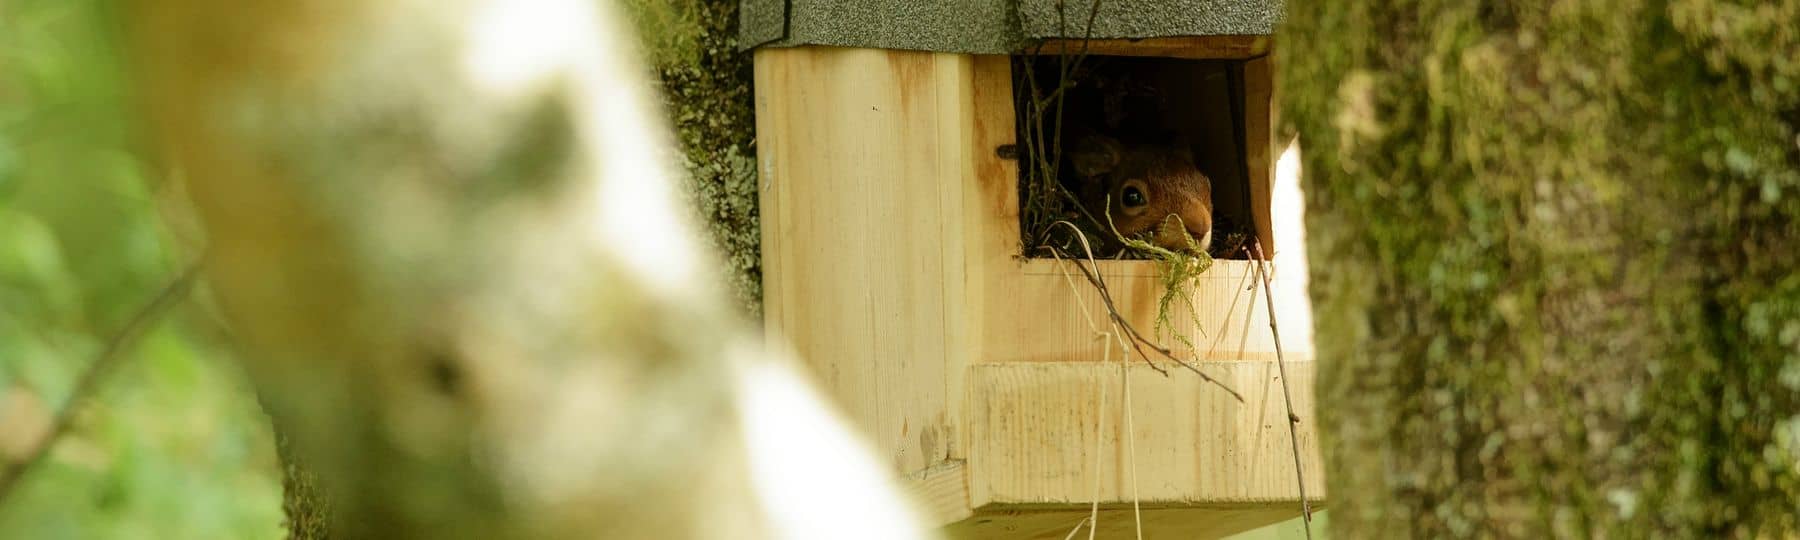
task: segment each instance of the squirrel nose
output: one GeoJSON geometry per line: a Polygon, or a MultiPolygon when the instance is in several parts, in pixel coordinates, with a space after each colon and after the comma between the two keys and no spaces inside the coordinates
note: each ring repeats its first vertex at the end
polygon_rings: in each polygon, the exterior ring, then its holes
{"type": "Polygon", "coordinates": [[[1195,240],[1199,251],[1206,252],[1210,250],[1210,245],[1212,238],[1212,231],[1209,225],[1201,230],[1195,230],[1190,228],[1189,233],[1195,240]]]}
{"type": "Polygon", "coordinates": [[[1210,220],[1203,219],[1189,220],[1173,213],[1166,216],[1157,231],[1152,237],[1152,243],[1160,247],[1175,251],[1185,251],[1195,248],[1203,252],[1210,248],[1211,234],[1210,220]]]}

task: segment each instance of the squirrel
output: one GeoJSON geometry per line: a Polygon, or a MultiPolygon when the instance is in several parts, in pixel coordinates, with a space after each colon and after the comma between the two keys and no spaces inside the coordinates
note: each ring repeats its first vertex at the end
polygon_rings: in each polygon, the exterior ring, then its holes
{"type": "MultiPolygon", "coordinates": [[[[1080,180],[1074,191],[1082,206],[1103,228],[1109,224],[1120,235],[1130,238],[1150,233],[1146,239],[1154,245],[1174,251],[1208,251],[1212,238],[1212,191],[1210,179],[1197,169],[1190,150],[1183,144],[1136,143],[1128,145],[1106,135],[1088,134],[1077,140],[1068,158],[1080,180]],[[1194,244],[1180,233],[1185,231],[1194,244]]],[[[1116,241],[1111,233],[1101,234],[1109,246],[1116,241]]]]}

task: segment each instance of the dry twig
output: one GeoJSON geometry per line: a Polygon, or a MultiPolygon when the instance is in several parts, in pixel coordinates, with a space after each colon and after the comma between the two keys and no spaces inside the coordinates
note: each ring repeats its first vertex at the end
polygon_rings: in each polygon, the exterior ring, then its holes
{"type": "Polygon", "coordinates": [[[71,428],[81,403],[96,392],[103,377],[131,348],[138,337],[167,311],[186,297],[196,278],[200,262],[194,262],[166,285],[151,302],[139,309],[109,341],[106,346],[81,375],[62,409],[56,416],[50,430],[38,440],[25,459],[8,468],[0,476],[0,505],[13,492],[22,478],[37,464],[45,458],[56,441],[71,428]]]}
{"type": "Polygon", "coordinates": [[[1292,446],[1299,492],[1303,514],[1303,524],[1307,538],[1311,539],[1310,523],[1311,519],[1310,502],[1307,498],[1301,458],[1297,435],[1297,424],[1301,421],[1294,411],[1276,318],[1270,277],[1266,269],[1267,261],[1263,255],[1259,243],[1252,243],[1251,247],[1254,251],[1258,274],[1262,283],[1269,316],[1269,322],[1276,351],[1278,368],[1280,373],[1284,399],[1288,413],[1288,424],[1292,446]]]}
{"type": "MultiPolygon", "coordinates": [[[[1117,325],[1141,358],[1151,367],[1166,376],[1167,370],[1155,364],[1144,350],[1146,347],[1193,372],[1205,381],[1218,387],[1232,395],[1238,402],[1243,403],[1245,399],[1235,390],[1200,370],[1197,366],[1175,357],[1169,349],[1158,345],[1141,335],[1119,312],[1109,289],[1104,281],[1097,273],[1097,269],[1091,269],[1076,261],[1076,267],[1098,291],[1107,310],[1109,318],[1117,325]]],[[[1075,230],[1085,249],[1087,245],[1085,237],[1073,224],[1066,221],[1055,222],[1075,230]]],[[[1053,253],[1059,253],[1055,246],[1041,245],[1038,249],[1053,253]]],[[[1088,260],[1093,261],[1090,249],[1088,260]]]]}

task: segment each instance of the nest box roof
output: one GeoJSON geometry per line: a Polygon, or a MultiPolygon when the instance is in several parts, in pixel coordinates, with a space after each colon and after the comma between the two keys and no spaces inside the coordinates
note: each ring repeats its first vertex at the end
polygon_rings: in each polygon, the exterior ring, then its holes
{"type": "Polygon", "coordinates": [[[826,45],[986,54],[1010,54],[1043,39],[1092,37],[1098,39],[1217,35],[1269,35],[1282,16],[1285,0],[745,0],[741,0],[739,45],[746,49],[759,46],[826,45]],[[1096,13],[1093,2],[1101,3],[1096,13]]]}

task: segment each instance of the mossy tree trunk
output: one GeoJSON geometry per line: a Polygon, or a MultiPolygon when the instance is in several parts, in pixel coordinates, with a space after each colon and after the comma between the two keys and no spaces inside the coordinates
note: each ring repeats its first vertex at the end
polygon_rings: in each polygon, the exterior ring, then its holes
{"type": "Polygon", "coordinates": [[[329,538],[331,529],[329,499],[320,491],[317,474],[296,451],[290,437],[276,424],[274,435],[277,456],[281,464],[282,476],[284,526],[289,540],[323,540],[329,538]]]}
{"type": "Polygon", "coordinates": [[[682,16],[692,23],[676,30],[686,37],[652,55],[666,107],[681,150],[681,165],[685,174],[684,193],[699,213],[709,246],[725,264],[722,273],[731,292],[743,310],[754,317],[761,314],[761,285],[760,244],[751,53],[739,50],[737,39],[739,0],[688,0],[680,6],[682,16]]]}
{"type": "Polygon", "coordinates": [[[1284,111],[1304,146],[1311,276],[1321,365],[1319,422],[1327,444],[1334,536],[1385,537],[1404,530],[1421,537],[1756,536],[1800,527],[1800,228],[1800,2],[1616,1],[1596,2],[1329,2],[1290,6],[1279,53],[1284,111]]]}

